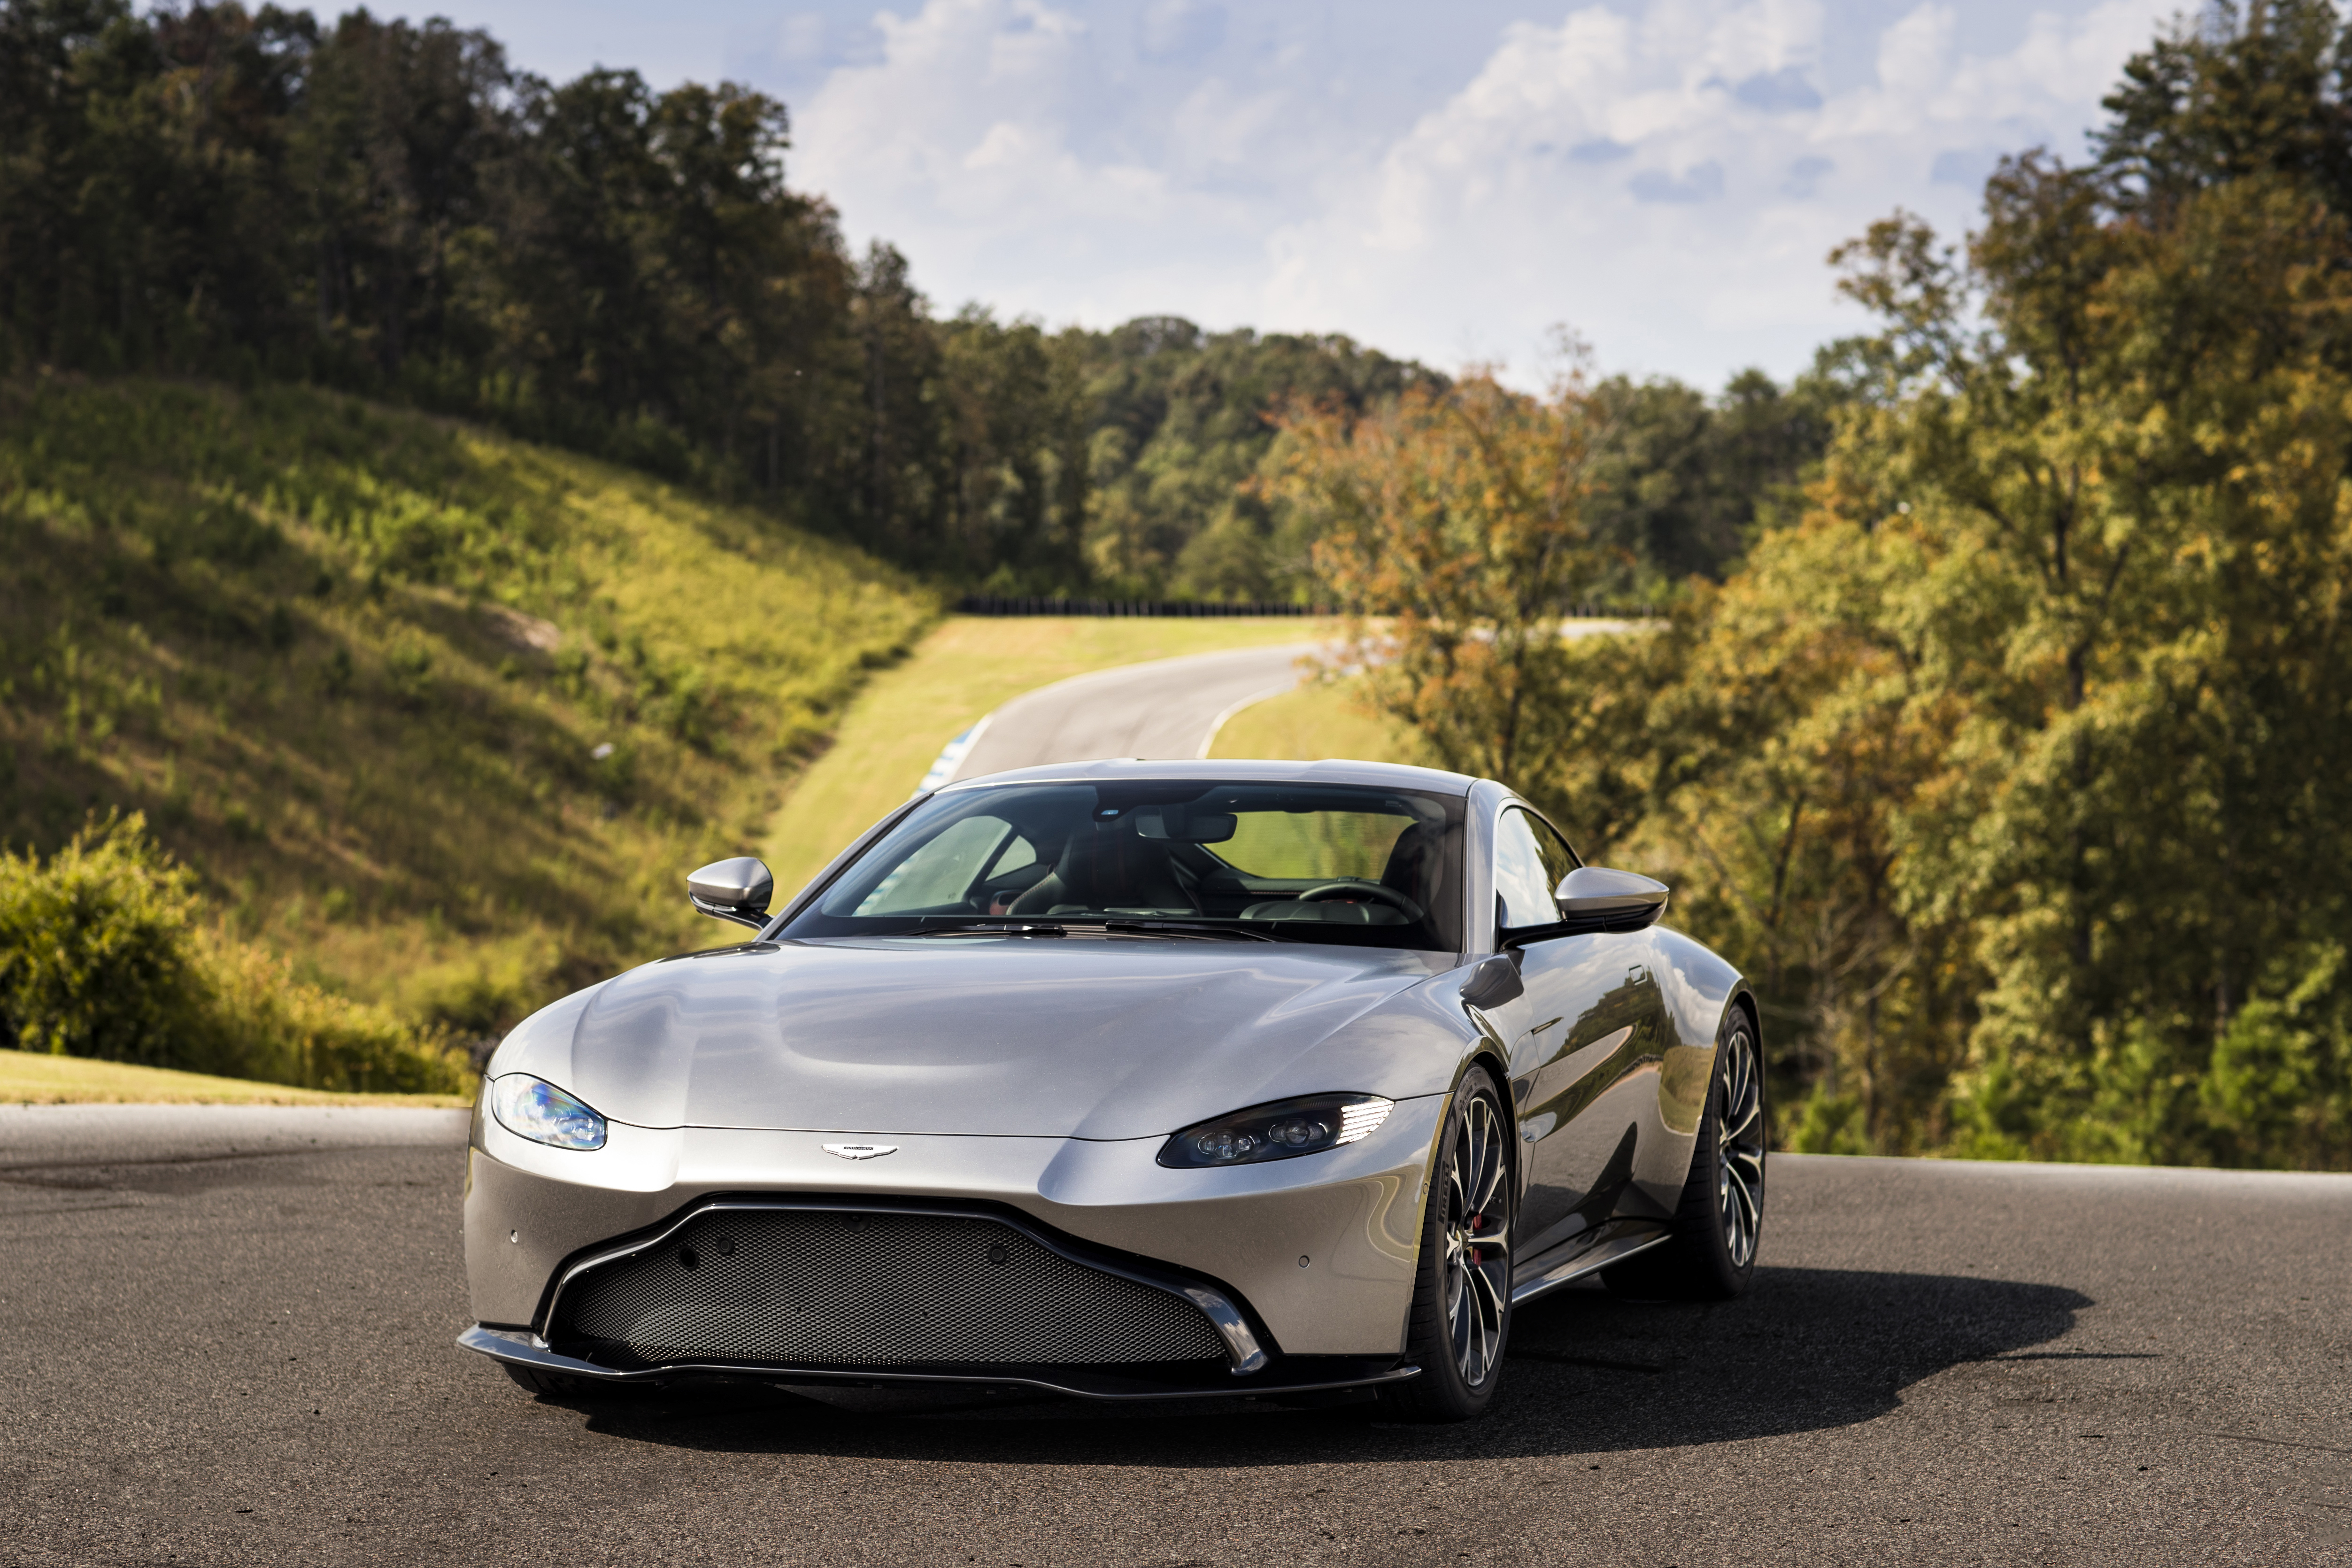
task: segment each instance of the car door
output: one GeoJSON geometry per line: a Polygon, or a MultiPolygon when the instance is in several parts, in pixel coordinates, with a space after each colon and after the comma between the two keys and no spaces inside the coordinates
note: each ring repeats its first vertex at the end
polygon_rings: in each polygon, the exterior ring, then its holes
{"type": "MultiPolygon", "coordinates": [[[[1523,994],[1487,1016],[1509,1029],[1511,1089],[1520,1134],[1525,1184],[1516,1251],[1521,1268],[1578,1245],[1612,1213],[1633,1177],[1640,1127],[1654,1121],[1655,1074],[1635,1070],[1656,1055],[1660,990],[1652,971],[1646,933],[1582,933],[1529,940],[1517,943],[1523,994]]],[[[1494,873],[1499,942],[1513,930],[1540,927],[1559,920],[1552,890],[1577,861],[1563,840],[1543,819],[1517,805],[1505,808],[1496,826],[1494,873]]]]}

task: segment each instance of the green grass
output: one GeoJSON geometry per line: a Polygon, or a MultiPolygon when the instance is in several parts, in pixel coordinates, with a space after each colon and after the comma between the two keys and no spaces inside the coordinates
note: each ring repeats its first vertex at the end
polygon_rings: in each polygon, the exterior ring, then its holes
{"type": "Polygon", "coordinates": [[[464,1108],[471,1104],[467,1098],[454,1095],[341,1094],[188,1072],[0,1048],[0,1104],[47,1105],[100,1103],[314,1105],[464,1108]]]}
{"type": "Polygon", "coordinates": [[[444,421],[296,387],[248,393],[148,380],[88,384],[0,383],[0,839],[47,852],[106,807],[143,810],[158,840],[200,872],[206,903],[230,934],[284,952],[301,979],[465,1032],[491,1031],[575,984],[716,934],[684,904],[682,873],[698,862],[757,847],[780,799],[867,674],[900,658],[937,616],[932,595],[861,553],[609,466],[444,421]]]}
{"type": "Polygon", "coordinates": [[[858,833],[910,795],[945,744],[979,718],[1022,692],[1087,671],[1185,654],[1320,640],[1336,635],[1336,624],[1309,619],[958,617],[940,625],[903,665],[873,678],[850,706],[831,749],[802,776],[777,817],[764,850],[782,897],[798,889],[858,833]]]}
{"type": "Polygon", "coordinates": [[[1370,714],[1361,707],[1360,677],[1311,681],[1287,693],[1252,705],[1229,719],[1215,737],[1209,752],[1213,757],[1309,761],[1337,758],[1436,766],[1417,736],[1395,722],[1370,714]]]}

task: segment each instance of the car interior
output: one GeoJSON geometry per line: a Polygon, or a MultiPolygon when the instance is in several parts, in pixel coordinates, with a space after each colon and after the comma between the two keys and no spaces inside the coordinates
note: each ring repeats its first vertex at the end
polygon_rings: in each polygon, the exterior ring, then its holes
{"type": "Polygon", "coordinates": [[[1414,946],[1450,946],[1450,905],[1458,900],[1459,803],[1389,789],[1181,784],[1168,784],[1014,786],[944,797],[868,853],[869,872],[856,868],[822,902],[824,914],[861,926],[880,919],[1126,917],[1236,921],[1292,927],[1379,929],[1414,946]]]}

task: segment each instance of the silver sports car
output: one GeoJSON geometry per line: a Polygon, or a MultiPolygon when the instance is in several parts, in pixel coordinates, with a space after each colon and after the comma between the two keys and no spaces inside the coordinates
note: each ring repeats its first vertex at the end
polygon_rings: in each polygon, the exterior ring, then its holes
{"type": "Polygon", "coordinates": [[[757,930],[745,943],[651,963],[569,996],[526,1020],[491,1058],[472,1133],[464,1224],[475,1325],[459,1339],[543,1393],[711,1376],[791,1385],[943,1381],[1034,1386],[1112,1400],[1371,1388],[1402,1416],[1446,1421],[1479,1413],[1497,1387],[1515,1305],[1596,1270],[1612,1289],[1646,1298],[1738,1296],[1752,1273],[1764,1193],[1766,1121],[1755,1003],[1738,973],[1706,948],[1659,924],[1668,889],[1645,877],[1585,867],[1543,816],[1498,784],[1441,772],[1356,763],[1109,762],[998,773],[922,795],[873,827],[777,913],[760,862],[723,861],[688,879],[697,907],[757,930]]]}

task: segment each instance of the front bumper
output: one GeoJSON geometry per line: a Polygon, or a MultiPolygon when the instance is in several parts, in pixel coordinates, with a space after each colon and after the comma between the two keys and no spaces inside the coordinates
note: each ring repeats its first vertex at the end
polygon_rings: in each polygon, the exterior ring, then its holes
{"type": "Polygon", "coordinates": [[[1430,1152],[1446,1105],[1443,1095],[1400,1101],[1384,1127],[1362,1142],[1294,1160],[1223,1170],[1170,1170],[1155,1163],[1160,1139],[1120,1142],[701,1129],[646,1130],[614,1124],[605,1149],[583,1153],[531,1143],[479,1116],[469,1157],[464,1226],[476,1328],[460,1342],[500,1360],[601,1383],[658,1380],[692,1372],[740,1376],[754,1371],[738,1364],[620,1370],[562,1355],[546,1344],[560,1280],[622,1238],[656,1234],[719,1199],[886,1204],[907,1199],[999,1208],[1059,1235],[1196,1279],[1227,1301],[1264,1357],[1255,1365],[1222,1321],[1234,1373],[1212,1387],[1182,1391],[1098,1368],[1028,1369],[1017,1375],[794,1369],[796,1380],[1017,1382],[1102,1398],[1349,1386],[1412,1373],[1401,1366],[1430,1152]],[[848,1163],[824,1152],[824,1142],[859,1136],[898,1146],[886,1159],[848,1163]]]}
{"type": "Polygon", "coordinates": [[[939,1384],[1033,1387],[1048,1392],[1097,1400],[1147,1400],[1297,1394],[1377,1386],[1417,1377],[1420,1368],[1395,1358],[1291,1357],[1245,1380],[1173,1384],[1160,1379],[1124,1376],[1098,1368],[1044,1368],[969,1373],[748,1366],[735,1363],[678,1363],[646,1369],[619,1370],[556,1352],[532,1331],[495,1329],[478,1324],[462,1331],[456,1343],[509,1366],[575,1380],[586,1386],[623,1388],[707,1380],[750,1381],[787,1387],[827,1384],[849,1386],[910,1385],[939,1384]]]}

